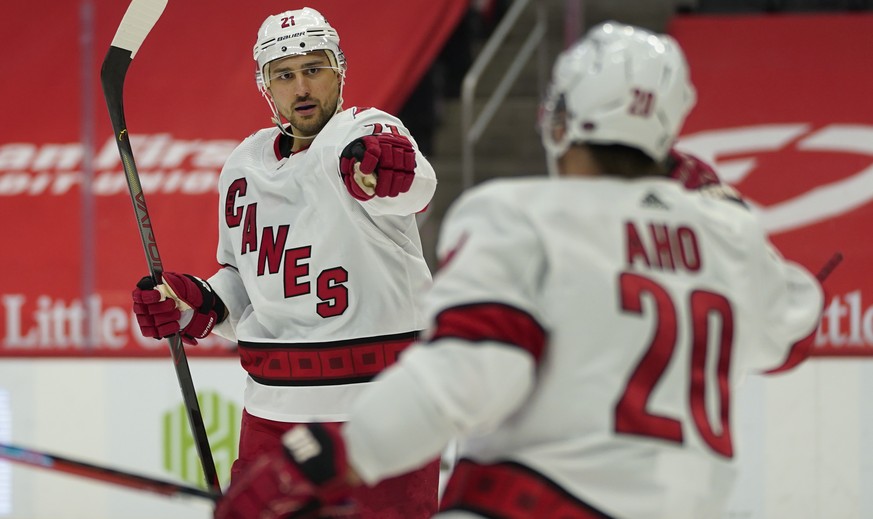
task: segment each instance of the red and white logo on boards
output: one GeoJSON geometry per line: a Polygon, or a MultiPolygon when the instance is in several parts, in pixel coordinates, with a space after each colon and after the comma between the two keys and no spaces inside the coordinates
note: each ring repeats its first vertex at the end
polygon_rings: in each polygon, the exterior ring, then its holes
{"type": "MultiPolygon", "coordinates": [[[[760,170],[756,155],[773,152],[826,152],[870,157],[867,166],[850,175],[817,185],[804,193],[773,204],[763,205],[756,203],[755,193],[741,190],[761,213],[766,229],[772,234],[789,231],[819,222],[849,212],[873,201],[873,125],[833,124],[814,129],[811,124],[771,124],[704,131],[683,137],[677,146],[694,154],[714,165],[723,181],[736,186],[752,175],[763,174],[774,175],[774,182],[791,182],[791,175],[797,173],[796,169],[779,172],[760,170]],[[723,158],[727,156],[740,156],[740,158],[723,158]]],[[[790,161],[786,161],[786,168],[793,168],[790,161]]]]}
{"type": "Polygon", "coordinates": [[[804,123],[769,124],[702,131],[683,137],[677,146],[713,164],[723,180],[739,189],[761,217],[767,231],[786,256],[801,262],[813,271],[836,251],[842,251],[846,259],[826,285],[829,297],[817,335],[815,355],[873,355],[873,284],[865,273],[873,251],[873,241],[865,239],[873,205],[873,125],[831,123],[823,126],[804,123]]]}

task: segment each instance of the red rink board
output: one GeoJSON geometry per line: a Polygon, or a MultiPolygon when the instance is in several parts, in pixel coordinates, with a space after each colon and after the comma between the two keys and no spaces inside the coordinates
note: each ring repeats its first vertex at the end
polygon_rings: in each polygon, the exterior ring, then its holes
{"type": "MultiPolygon", "coordinates": [[[[166,346],[130,331],[129,291],[146,266],[98,81],[99,66],[128,2],[105,0],[53,3],[50,9],[32,2],[10,4],[0,24],[4,77],[13,79],[0,84],[4,105],[0,136],[0,236],[5,247],[0,259],[0,356],[167,356],[166,346]],[[80,143],[93,141],[93,254],[84,249],[83,200],[79,175],[86,165],[80,143]],[[89,270],[92,266],[93,291],[87,301],[82,279],[89,270]],[[83,343],[89,329],[98,340],[91,348],[83,343]]],[[[774,241],[784,254],[815,271],[838,249],[847,257],[827,282],[830,298],[815,350],[818,355],[869,355],[873,350],[873,281],[866,271],[873,251],[865,225],[872,217],[873,106],[868,89],[873,77],[867,54],[873,46],[873,19],[870,15],[808,16],[679,17],[670,29],[687,51],[700,101],[686,124],[684,145],[707,153],[771,222],[774,241]]],[[[127,120],[164,264],[170,269],[208,276],[216,269],[214,259],[217,200],[213,190],[222,162],[231,148],[253,130],[268,125],[268,109],[254,87],[251,49],[255,30],[265,15],[278,9],[273,2],[217,0],[208,4],[172,1],[131,65],[125,90],[127,120]]],[[[466,2],[392,1],[348,10],[349,2],[321,1],[317,6],[339,30],[350,65],[345,96],[348,105],[377,106],[395,112],[466,6],[466,2]]],[[[189,349],[191,355],[229,355],[228,345],[206,340],[204,347],[189,349]]]]}
{"type": "Polygon", "coordinates": [[[704,149],[733,183],[762,210],[773,240],[783,254],[816,272],[837,250],[846,257],[825,284],[829,297],[816,343],[815,355],[870,355],[873,351],[873,277],[868,273],[873,261],[873,242],[868,236],[873,214],[873,67],[869,67],[873,38],[873,16],[866,14],[804,15],[706,17],[678,17],[669,29],[685,48],[698,94],[698,104],[685,125],[683,144],[696,151],[704,149]]]}

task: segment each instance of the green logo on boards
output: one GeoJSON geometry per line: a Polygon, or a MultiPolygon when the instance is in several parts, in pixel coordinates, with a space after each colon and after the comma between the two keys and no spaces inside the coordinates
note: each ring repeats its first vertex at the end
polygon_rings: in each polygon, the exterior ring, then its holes
{"type": "MultiPolygon", "coordinates": [[[[241,408],[235,402],[223,398],[217,392],[209,391],[198,392],[198,400],[218,477],[223,486],[228,484],[230,479],[230,468],[238,453],[241,408]]],[[[188,419],[185,405],[181,404],[163,415],[164,468],[189,483],[205,488],[205,482],[202,468],[188,419]]]]}

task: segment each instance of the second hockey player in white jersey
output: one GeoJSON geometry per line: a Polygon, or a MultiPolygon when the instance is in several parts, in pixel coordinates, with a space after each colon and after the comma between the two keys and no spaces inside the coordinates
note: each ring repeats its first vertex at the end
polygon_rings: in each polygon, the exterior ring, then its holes
{"type": "Polygon", "coordinates": [[[664,162],[695,97],[682,52],[672,38],[613,22],[593,28],[584,40],[564,52],[555,65],[551,90],[542,112],[543,142],[555,177],[496,181],[471,190],[453,205],[441,231],[439,253],[443,264],[428,299],[430,325],[425,341],[412,347],[360,397],[344,427],[302,426],[290,430],[276,448],[236,482],[216,509],[219,519],[234,519],[319,506],[333,517],[344,515],[335,504],[356,484],[370,485],[421,466],[455,437],[460,437],[459,460],[446,489],[438,517],[517,519],[719,519],[735,475],[734,389],[748,373],[788,369],[806,356],[823,307],[822,287],[803,267],[783,259],[771,245],[757,217],[725,190],[691,191],[669,176],[664,162]]]}

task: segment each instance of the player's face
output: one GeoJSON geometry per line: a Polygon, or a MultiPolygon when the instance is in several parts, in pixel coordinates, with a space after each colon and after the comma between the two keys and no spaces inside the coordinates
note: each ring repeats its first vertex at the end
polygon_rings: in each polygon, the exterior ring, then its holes
{"type": "Polygon", "coordinates": [[[270,63],[269,72],[271,80],[269,90],[280,114],[293,126],[295,134],[306,136],[316,135],[336,112],[339,94],[339,73],[331,67],[330,61],[323,50],[308,54],[288,57],[270,63]]]}

